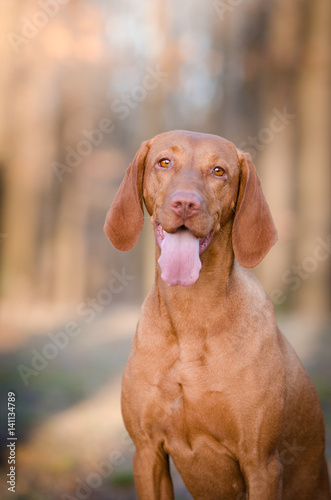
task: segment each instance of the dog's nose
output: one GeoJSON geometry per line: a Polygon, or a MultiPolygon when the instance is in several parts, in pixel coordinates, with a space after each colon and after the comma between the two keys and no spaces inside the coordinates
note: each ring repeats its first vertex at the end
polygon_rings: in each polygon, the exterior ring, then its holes
{"type": "Polygon", "coordinates": [[[201,201],[200,197],[196,194],[191,192],[175,192],[170,198],[171,209],[179,216],[181,217],[183,221],[197,213],[201,205],[201,201]]]}

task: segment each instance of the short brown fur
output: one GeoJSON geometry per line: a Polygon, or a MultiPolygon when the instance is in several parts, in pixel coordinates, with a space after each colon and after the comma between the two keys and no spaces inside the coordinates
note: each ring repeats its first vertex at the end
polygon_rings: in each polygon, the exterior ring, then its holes
{"type": "MultiPolygon", "coordinates": [[[[182,131],[174,131],[159,135],[143,144],[132,163],[108,213],[104,231],[117,249],[128,250],[136,244],[143,224],[143,200],[154,224],[160,223],[167,232],[175,232],[184,222],[170,207],[170,197],[179,190],[190,191],[201,200],[200,209],[184,223],[196,237],[203,238],[212,230],[212,241],[201,257],[202,266],[198,280],[191,286],[168,286],[161,278],[157,262],[155,283],[145,300],[122,383],[122,412],[126,427],[135,444],[134,473],[139,500],[173,500],[173,488],[169,470],[169,454],[172,458],[187,487],[195,500],[276,500],[330,500],[331,496],[324,452],[324,422],[317,393],[297,356],[277,327],[272,303],[252,273],[243,267],[254,267],[261,261],[278,238],[267,203],[250,157],[236,149],[233,144],[218,136],[182,131]],[[217,164],[225,169],[226,177],[219,179],[212,175],[212,170],[217,164]],[[171,168],[157,168],[162,156],[171,159],[171,168]]],[[[156,245],[156,261],[161,254],[156,245]]]]}

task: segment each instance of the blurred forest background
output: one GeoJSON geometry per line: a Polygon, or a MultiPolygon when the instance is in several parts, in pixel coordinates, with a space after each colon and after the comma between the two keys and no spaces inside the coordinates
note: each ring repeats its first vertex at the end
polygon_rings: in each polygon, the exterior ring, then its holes
{"type": "MultiPolygon", "coordinates": [[[[114,250],[102,232],[104,218],[125,171],[141,142],[169,129],[186,129],[216,134],[227,138],[252,155],[279,232],[279,241],[255,272],[274,302],[279,322],[300,355],[320,394],[327,424],[327,456],[331,461],[331,391],[330,344],[331,158],[331,4],[329,0],[196,0],[168,1],[63,0],[15,0],[1,5],[0,140],[0,304],[1,308],[0,375],[1,402],[0,441],[2,448],[1,498],[7,497],[6,402],[8,390],[17,393],[17,497],[21,500],[91,498],[135,499],[131,469],[132,447],[124,431],[119,408],[121,374],[127,358],[141,302],[154,277],[154,239],[147,220],[138,246],[128,254],[114,250]]],[[[177,499],[189,498],[174,471],[177,499]]]]}

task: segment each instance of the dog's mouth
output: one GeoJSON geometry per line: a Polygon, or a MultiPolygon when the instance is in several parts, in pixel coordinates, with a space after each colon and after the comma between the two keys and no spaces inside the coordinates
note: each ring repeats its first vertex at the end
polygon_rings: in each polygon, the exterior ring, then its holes
{"type": "Polygon", "coordinates": [[[175,232],[169,233],[164,230],[160,223],[156,223],[155,230],[156,240],[162,254],[158,260],[162,273],[161,278],[170,286],[180,285],[185,286],[189,286],[195,283],[198,279],[201,267],[200,254],[204,252],[208,246],[212,238],[213,229],[207,236],[198,239],[189,229],[184,226],[179,227],[175,232]]]}

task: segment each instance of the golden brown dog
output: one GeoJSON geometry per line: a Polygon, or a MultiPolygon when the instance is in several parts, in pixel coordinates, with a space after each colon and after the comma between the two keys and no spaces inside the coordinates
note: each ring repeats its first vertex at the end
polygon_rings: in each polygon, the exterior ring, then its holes
{"type": "Polygon", "coordinates": [[[115,248],[129,251],[136,243],[143,225],[143,202],[151,216],[156,238],[156,280],[144,303],[122,384],[122,411],[125,424],[135,444],[134,473],[139,500],[174,499],[169,467],[170,454],[187,488],[196,500],[276,500],[325,500],[331,498],[324,449],[324,423],[317,393],[297,356],[277,327],[272,303],[248,268],[256,267],[277,240],[277,233],[257,175],[249,156],[221,137],[184,131],[174,131],[161,134],[142,144],[129,168],[107,215],[105,231],[115,248]]]}

